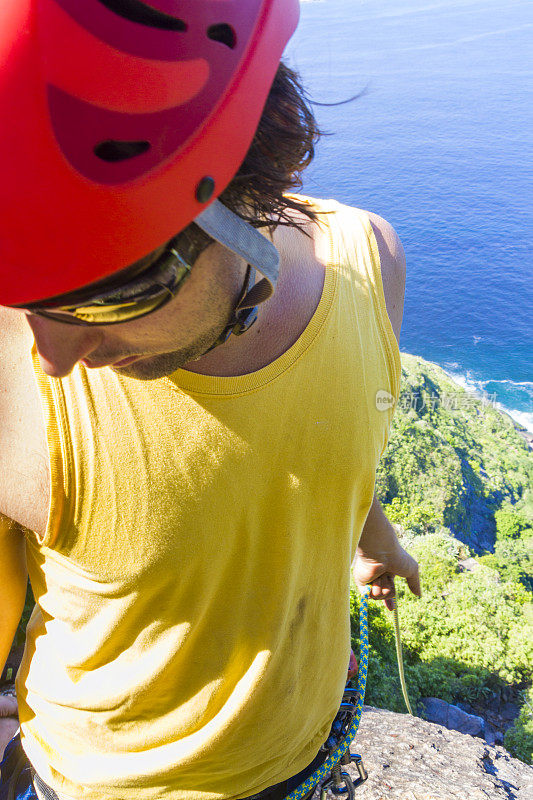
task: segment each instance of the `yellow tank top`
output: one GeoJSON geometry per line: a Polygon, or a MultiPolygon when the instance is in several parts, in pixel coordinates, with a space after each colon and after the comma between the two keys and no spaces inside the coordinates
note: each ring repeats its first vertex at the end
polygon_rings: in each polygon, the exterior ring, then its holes
{"type": "Polygon", "coordinates": [[[350,564],[373,497],[376,466],[387,442],[394,404],[398,397],[401,371],[398,345],[386,311],[377,245],[367,213],[334,202],[305,199],[323,212],[318,243],[326,266],[324,290],[314,316],[293,347],[266,367],[240,377],[211,377],[178,370],[167,378],[144,382],[122,376],[109,368],[87,370],[79,364],[66,379],[49,378],[41,370],[34,345],[32,354],[47,430],[52,487],[48,524],[43,541],[31,533],[27,546],[28,568],[36,601],[17,682],[23,747],[37,772],[61,797],[81,799],[198,800],[246,797],[299,772],[311,762],[326,737],[341,700],[350,652],[349,601],[350,564]]]}

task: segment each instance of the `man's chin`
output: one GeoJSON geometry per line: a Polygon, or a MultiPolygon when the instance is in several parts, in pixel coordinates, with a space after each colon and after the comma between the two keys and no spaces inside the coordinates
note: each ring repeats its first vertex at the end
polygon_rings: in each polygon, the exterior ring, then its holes
{"type": "Polygon", "coordinates": [[[141,357],[129,365],[121,367],[112,367],[112,369],[121,375],[140,380],[154,380],[169,376],[186,363],[177,353],[169,353],[156,356],[141,357]]]}
{"type": "Polygon", "coordinates": [[[186,368],[190,363],[199,359],[208,352],[218,339],[224,324],[220,323],[220,325],[212,328],[187,346],[171,352],[143,356],[131,363],[122,367],[111,367],[120,375],[140,380],[155,380],[170,376],[181,368],[186,368]]]}
{"type": "Polygon", "coordinates": [[[111,367],[120,375],[140,380],[154,380],[169,376],[193,361],[201,357],[209,349],[215,337],[210,336],[207,342],[197,343],[193,346],[177,351],[155,355],[142,357],[123,367],[111,367]]]}

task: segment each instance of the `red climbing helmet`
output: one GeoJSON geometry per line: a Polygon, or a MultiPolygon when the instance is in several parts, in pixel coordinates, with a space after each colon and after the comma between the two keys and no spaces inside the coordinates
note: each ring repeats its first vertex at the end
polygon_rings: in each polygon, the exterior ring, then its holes
{"type": "Polygon", "coordinates": [[[0,0],[0,305],[22,305],[66,293],[110,275],[146,255],[187,226],[222,192],[238,170],[251,143],[284,48],[298,23],[299,0],[0,0]]]}

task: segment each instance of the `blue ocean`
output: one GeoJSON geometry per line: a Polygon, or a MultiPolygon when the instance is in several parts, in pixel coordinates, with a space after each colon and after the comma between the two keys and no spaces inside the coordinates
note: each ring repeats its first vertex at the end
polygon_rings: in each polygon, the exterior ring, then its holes
{"type": "Polygon", "coordinates": [[[303,191],[312,196],[335,199],[377,213],[389,221],[399,233],[407,255],[407,285],[400,349],[437,363],[465,387],[482,393],[533,432],[533,219],[532,154],[533,106],[533,2],[526,0],[303,0],[301,24],[287,51],[287,61],[298,69],[313,101],[333,104],[363,92],[353,103],[315,109],[321,128],[329,133],[319,144],[316,159],[306,173],[303,191]]]}

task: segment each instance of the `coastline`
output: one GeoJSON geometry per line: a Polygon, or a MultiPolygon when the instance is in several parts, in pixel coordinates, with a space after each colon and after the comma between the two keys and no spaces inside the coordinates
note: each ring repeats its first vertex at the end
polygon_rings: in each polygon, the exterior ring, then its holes
{"type": "MultiPolygon", "coordinates": [[[[506,416],[511,422],[516,430],[522,437],[530,450],[533,450],[533,432],[527,429],[523,424],[513,417],[512,413],[507,409],[497,400],[494,407],[502,414],[506,416]]],[[[458,376],[450,372],[445,368],[435,362],[431,362],[439,366],[447,376],[451,380],[466,391],[478,397],[480,401],[487,398],[480,391],[465,379],[458,380],[458,376]]]]}
{"type": "MultiPolygon", "coordinates": [[[[446,368],[436,362],[427,359],[420,355],[406,352],[406,355],[411,355],[437,367],[456,385],[465,391],[477,397],[481,402],[486,401],[487,395],[482,392],[464,377],[451,372],[446,368]]],[[[533,450],[533,432],[527,428],[513,416],[510,410],[506,408],[497,400],[493,405],[497,411],[508,418],[517,432],[521,435],[529,451],[533,450]]],[[[404,351],[399,354],[402,355],[404,351]]]]}
{"type": "MultiPolygon", "coordinates": [[[[511,417],[517,423],[519,427],[533,434],[533,382],[527,381],[520,381],[516,382],[509,379],[481,379],[472,377],[468,369],[464,372],[458,371],[459,364],[455,362],[444,362],[440,367],[450,379],[468,391],[482,397],[487,402],[491,402],[494,407],[511,417]],[[498,384],[505,386],[511,384],[514,388],[529,394],[525,404],[528,410],[509,404],[505,398],[505,392],[503,396],[493,389],[498,384]],[[493,387],[492,393],[486,390],[487,385],[493,387]]],[[[519,402],[515,397],[514,402],[519,402]]]]}

